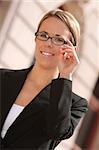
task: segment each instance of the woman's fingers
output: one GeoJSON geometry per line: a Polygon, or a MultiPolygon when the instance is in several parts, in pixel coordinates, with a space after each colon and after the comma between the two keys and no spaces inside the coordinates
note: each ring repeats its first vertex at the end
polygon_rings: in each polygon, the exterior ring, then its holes
{"type": "Polygon", "coordinates": [[[68,38],[66,42],[68,43],[67,44],[66,43],[62,49],[65,50],[67,48],[73,49],[76,50],[77,48],[75,45],[74,47],[72,43],[68,38]]]}
{"type": "Polygon", "coordinates": [[[69,39],[67,39],[67,43],[68,44],[64,45],[64,47],[60,49],[60,53],[62,54],[64,59],[67,60],[67,59],[71,61],[77,63],[75,64],[79,63],[79,61],[75,48],[69,39]]]}
{"type": "Polygon", "coordinates": [[[76,51],[72,48],[67,48],[63,50],[62,48],[60,51],[60,52],[63,56],[64,59],[70,59],[72,61],[77,61],[75,62],[79,63],[79,61],[76,51]]]}
{"type": "Polygon", "coordinates": [[[72,43],[68,38],[67,41],[66,41],[68,46],[73,47],[74,47],[72,43]]]}

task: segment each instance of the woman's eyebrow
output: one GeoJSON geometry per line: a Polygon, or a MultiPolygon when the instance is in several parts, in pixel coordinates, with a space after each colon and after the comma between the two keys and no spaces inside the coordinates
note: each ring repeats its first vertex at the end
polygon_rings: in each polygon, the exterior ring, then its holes
{"type": "Polygon", "coordinates": [[[61,36],[63,35],[56,34],[54,35],[57,36],[64,38],[61,36]]]}
{"type": "Polygon", "coordinates": [[[62,35],[56,34],[54,35],[56,36],[60,36],[62,35]]]}

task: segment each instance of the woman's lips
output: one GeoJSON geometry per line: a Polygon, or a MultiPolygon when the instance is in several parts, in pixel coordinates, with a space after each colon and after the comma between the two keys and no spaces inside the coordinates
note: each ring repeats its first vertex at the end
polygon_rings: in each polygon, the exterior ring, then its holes
{"type": "Polygon", "coordinates": [[[54,56],[54,54],[50,52],[41,51],[41,54],[48,57],[49,56],[54,56]]]}

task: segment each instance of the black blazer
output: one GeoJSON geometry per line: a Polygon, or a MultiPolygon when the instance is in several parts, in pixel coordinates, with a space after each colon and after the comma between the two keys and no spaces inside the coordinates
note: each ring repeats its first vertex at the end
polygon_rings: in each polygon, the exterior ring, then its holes
{"type": "MultiPolygon", "coordinates": [[[[72,81],[66,79],[60,78],[52,80],[52,82],[43,89],[41,91],[24,109],[14,122],[10,127],[7,132],[3,140],[1,137],[1,149],[18,149],[23,149],[30,150],[28,149],[37,150],[53,150],[55,147],[61,140],[66,139],[72,136],[74,130],[83,114],[86,112],[87,108],[87,101],[79,96],[73,93],[72,90],[72,81]]],[[[31,69],[33,67],[29,67],[31,68],[20,70],[13,70],[1,69],[0,72],[0,81],[1,87],[0,91],[1,111],[0,117],[1,119],[1,131],[3,126],[3,125],[9,111],[23,85],[25,80],[28,73],[31,69]]]]}

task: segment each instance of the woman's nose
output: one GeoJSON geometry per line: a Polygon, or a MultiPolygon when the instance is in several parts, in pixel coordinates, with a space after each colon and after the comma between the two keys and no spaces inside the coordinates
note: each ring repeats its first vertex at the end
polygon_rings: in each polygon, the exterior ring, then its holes
{"type": "Polygon", "coordinates": [[[52,44],[52,39],[50,37],[46,42],[47,45],[52,47],[53,43],[52,44]]]}

